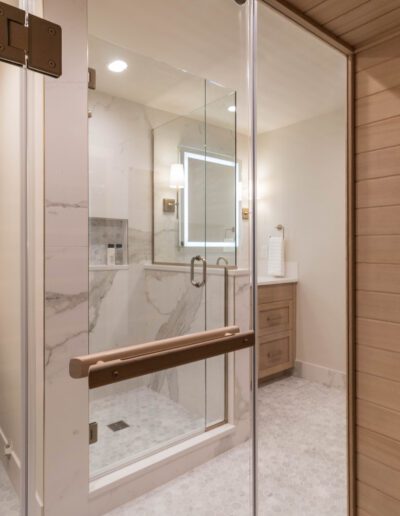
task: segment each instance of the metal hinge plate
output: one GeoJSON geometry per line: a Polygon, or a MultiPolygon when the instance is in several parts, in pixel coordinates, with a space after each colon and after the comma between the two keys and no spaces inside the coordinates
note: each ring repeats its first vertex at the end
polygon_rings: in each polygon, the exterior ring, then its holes
{"type": "Polygon", "coordinates": [[[89,444],[93,444],[97,442],[98,440],[98,426],[97,422],[93,422],[89,424],[89,444]]]}
{"type": "Polygon", "coordinates": [[[23,10],[0,1],[0,60],[20,66],[26,65],[27,68],[56,78],[61,76],[62,72],[62,30],[60,26],[33,15],[27,13],[23,10]]]}

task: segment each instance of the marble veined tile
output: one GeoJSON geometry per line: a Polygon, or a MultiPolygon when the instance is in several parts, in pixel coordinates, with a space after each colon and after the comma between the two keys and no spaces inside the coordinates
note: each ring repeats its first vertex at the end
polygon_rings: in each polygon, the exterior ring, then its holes
{"type": "MultiPolygon", "coordinates": [[[[262,387],[259,392],[259,516],[343,516],[347,515],[346,460],[346,395],[343,389],[331,388],[299,378],[289,377],[262,387]]],[[[250,447],[248,441],[143,496],[109,513],[108,516],[191,516],[251,516],[250,479],[250,447]]]]}

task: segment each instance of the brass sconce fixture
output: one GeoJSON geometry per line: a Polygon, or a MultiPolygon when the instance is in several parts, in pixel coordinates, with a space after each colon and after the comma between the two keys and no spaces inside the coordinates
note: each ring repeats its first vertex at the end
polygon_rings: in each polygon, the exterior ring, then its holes
{"type": "Polygon", "coordinates": [[[244,220],[248,220],[249,218],[249,208],[242,208],[242,219],[244,220]]]}
{"type": "Polygon", "coordinates": [[[164,198],[163,201],[163,212],[168,213],[175,213],[175,209],[178,203],[177,204],[177,200],[168,198],[164,198]]]}

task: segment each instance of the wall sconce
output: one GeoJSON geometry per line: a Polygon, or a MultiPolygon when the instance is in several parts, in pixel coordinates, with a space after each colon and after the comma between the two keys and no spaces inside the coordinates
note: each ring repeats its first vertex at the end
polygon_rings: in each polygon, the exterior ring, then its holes
{"type": "Polygon", "coordinates": [[[179,190],[184,188],[185,184],[185,175],[184,168],[183,164],[177,163],[171,165],[170,169],[169,182],[169,187],[175,189],[176,189],[176,199],[171,199],[163,198],[163,211],[167,213],[174,213],[176,208],[177,216],[178,218],[179,194],[179,190]]]}
{"type": "Polygon", "coordinates": [[[185,177],[184,168],[183,164],[176,163],[171,165],[170,169],[169,184],[170,188],[183,189],[185,185],[185,177]]]}
{"type": "Polygon", "coordinates": [[[242,208],[242,219],[245,220],[249,220],[249,208],[242,208]]]}

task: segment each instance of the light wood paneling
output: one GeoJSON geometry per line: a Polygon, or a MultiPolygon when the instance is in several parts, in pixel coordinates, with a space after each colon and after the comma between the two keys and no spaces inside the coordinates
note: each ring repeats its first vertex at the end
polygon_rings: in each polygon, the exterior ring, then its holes
{"type": "Polygon", "coordinates": [[[396,516],[400,514],[400,501],[393,498],[370,486],[360,482],[358,485],[358,502],[361,509],[366,511],[371,516],[396,516]]]}
{"type": "Polygon", "coordinates": [[[398,351],[394,352],[358,345],[357,348],[357,370],[361,372],[373,375],[398,382],[400,382],[400,354],[398,351]]]}
{"type": "Polygon", "coordinates": [[[357,343],[363,345],[379,349],[397,352],[400,353],[400,324],[390,323],[381,321],[358,318],[357,321],[356,333],[357,337],[357,343]]]}
{"type": "Polygon", "coordinates": [[[357,405],[357,424],[362,427],[398,441],[400,441],[400,413],[380,406],[358,398],[357,405]]]}
{"type": "Polygon", "coordinates": [[[358,372],[357,377],[357,395],[359,398],[392,410],[398,411],[400,416],[400,383],[397,381],[388,380],[374,375],[358,372]]]}
{"type": "Polygon", "coordinates": [[[357,261],[363,263],[369,263],[396,264],[400,263],[400,236],[396,235],[392,236],[361,236],[356,239],[356,247],[357,261]]]}
{"type": "Polygon", "coordinates": [[[393,88],[400,85],[400,57],[396,57],[396,58],[386,61],[359,73],[356,78],[356,94],[359,99],[368,95],[372,95],[385,90],[393,88]]]}
{"type": "Polygon", "coordinates": [[[372,40],[378,39],[387,31],[397,27],[400,23],[400,6],[398,0],[322,0],[318,2],[311,0],[289,0],[287,3],[298,9],[326,29],[357,48],[372,40]]]}
{"type": "Polygon", "coordinates": [[[357,516],[372,516],[364,510],[359,508],[358,508],[357,512],[357,516]]]}
{"type": "Polygon", "coordinates": [[[361,126],[358,129],[356,133],[356,152],[358,153],[396,146],[400,145],[400,117],[395,117],[370,124],[361,126]]]}
{"type": "Polygon", "coordinates": [[[356,124],[359,125],[367,124],[379,121],[400,115],[400,87],[398,86],[393,88],[384,90],[379,92],[359,99],[356,103],[356,124]]]}
{"type": "Polygon", "coordinates": [[[357,235],[369,235],[373,236],[378,235],[397,235],[400,221],[400,206],[390,206],[388,207],[381,207],[361,208],[356,211],[357,231],[357,235]]]}
{"type": "Polygon", "coordinates": [[[306,14],[316,20],[321,24],[326,24],[331,21],[348,13],[354,9],[368,2],[368,0],[326,0],[321,2],[320,2],[314,7],[308,10],[306,14]]]}
{"type": "Polygon", "coordinates": [[[357,293],[357,316],[370,319],[375,319],[383,321],[400,323],[400,295],[396,294],[390,294],[377,292],[359,291],[357,293]]]}
{"type": "Polygon", "coordinates": [[[336,18],[326,25],[331,30],[336,34],[340,36],[362,28],[370,30],[370,24],[376,23],[390,13],[393,19],[393,11],[399,7],[398,0],[371,0],[355,8],[336,18]]]}
{"type": "Polygon", "coordinates": [[[372,179],[358,182],[356,191],[357,197],[357,208],[380,206],[392,206],[397,205],[400,198],[400,176],[392,176],[392,177],[372,179]]]}
{"type": "MultiPolygon", "coordinates": [[[[398,0],[395,0],[397,7],[376,18],[371,11],[371,20],[366,23],[361,23],[357,22],[357,27],[347,32],[340,34],[340,37],[355,47],[363,46],[381,35],[385,35],[389,30],[398,28],[400,20],[400,10],[398,0]]],[[[382,5],[385,2],[381,0],[375,0],[382,5]]],[[[332,30],[328,23],[327,28],[332,30]]]]}
{"type": "Polygon", "coordinates": [[[358,472],[358,479],[362,482],[368,485],[372,485],[383,493],[394,498],[398,498],[400,491],[400,472],[381,463],[363,455],[358,455],[358,462],[357,466],[358,472]]]}
{"type": "Polygon", "coordinates": [[[400,294],[400,265],[390,264],[360,264],[357,267],[357,285],[358,289],[363,290],[374,291],[386,293],[395,293],[400,294]]]}
{"type": "Polygon", "coordinates": [[[389,63],[400,56],[400,35],[395,36],[395,37],[382,42],[357,54],[356,65],[355,65],[357,73],[358,72],[375,67],[383,63],[389,63]]]}
{"type": "Polygon", "coordinates": [[[372,432],[361,427],[358,427],[357,432],[357,440],[359,453],[372,459],[382,463],[390,467],[400,471],[400,443],[397,441],[386,437],[375,432],[372,432]]]}
{"type": "MultiPolygon", "coordinates": [[[[391,176],[394,175],[400,175],[400,147],[392,147],[359,154],[356,159],[356,177],[357,181],[368,179],[391,176]]],[[[400,61],[399,63],[399,70],[400,68],[400,61]]]]}

